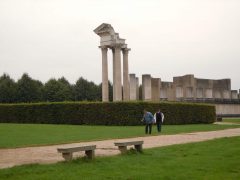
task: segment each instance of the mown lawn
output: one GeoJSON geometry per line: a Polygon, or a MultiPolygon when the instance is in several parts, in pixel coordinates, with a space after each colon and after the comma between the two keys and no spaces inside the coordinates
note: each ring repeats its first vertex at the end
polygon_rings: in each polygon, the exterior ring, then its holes
{"type": "MultiPolygon", "coordinates": [[[[58,144],[88,141],[109,139],[118,138],[136,137],[141,136],[145,136],[144,131],[144,126],[100,126],[66,125],[55,125],[33,124],[6,124],[2,123],[0,126],[0,148],[10,148],[41,145],[58,144]]],[[[204,124],[200,124],[198,125],[169,125],[163,126],[161,134],[174,134],[190,132],[219,130],[240,127],[236,125],[230,125],[226,126],[222,125],[204,124]]],[[[156,125],[153,128],[153,135],[157,135],[156,125]]]]}
{"type": "Polygon", "coordinates": [[[235,123],[240,124],[240,118],[225,118],[224,117],[223,122],[235,123]]]}
{"type": "Polygon", "coordinates": [[[71,162],[63,162],[51,165],[28,165],[20,166],[8,169],[4,169],[0,170],[0,179],[25,180],[32,179],[36,180],[41,179],[56,179],[60,180],[71,179],[89,179],[93,180],[110,179],[145,179],[149,180],[154,179],[180,179],[184,180],[189,179],[196,179],[217,180],[221,179],[228,180],[235,180],[240,179],[240,137],[234,137],[230,138],[225,138],[197,143],[170,146],[166,147],[150,149],[146,150],[141,154],[134,152],[129,152],[128,154],[109,157],[97,157],[93,162],[82,158],[71,162]]]}

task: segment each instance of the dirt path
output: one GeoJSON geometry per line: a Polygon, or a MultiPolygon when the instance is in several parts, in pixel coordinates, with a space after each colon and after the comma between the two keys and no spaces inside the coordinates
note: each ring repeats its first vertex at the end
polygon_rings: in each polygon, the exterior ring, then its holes
{"type": "MultiPolygon", "coordinates": [[[[115,155],[120,153],[113,143],[120,141],[143,140],[144,142],[143,148],[148,148],[165,146],[169,145],[203,141],[218,138],[225,137],[240,136],[240,128],[236,129],[231,129],[215,131],[205,132],[199,132],[189,133],[174,135],[162,135],[156,136],[140,137],[134,138],[109,140],[89,142],[68,144],[62,145],[58,145],[39,147],[32,147],[12,149],[0,149],[0,168],[5,168],[14,166],[18,165],[36,163],[53,163],[64,160],[63,159],[60,153],[57,153],[57,148],[62,147],[72,147],[82,145],[97,145],[96,156],[100,156],[115,155]]],[[[74,156],[83,156],[83,153],[75,153],[74,156]]]]}

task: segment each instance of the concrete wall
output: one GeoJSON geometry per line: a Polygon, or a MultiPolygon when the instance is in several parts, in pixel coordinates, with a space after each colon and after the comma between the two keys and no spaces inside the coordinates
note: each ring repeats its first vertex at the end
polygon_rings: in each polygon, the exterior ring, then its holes
{"type": "Polygon", "coordinates": [[[161,81],[160,93],[160,97],[163,101],[164,100],[174,101],[176,98],[175,88],[173,86],[173,82],[165,82],[161,81]]]}
{"type": "Polygon", "coordinates": [[[202,88],[197,88],[196,92],[197,91],[196,95],[197,93],[196,98],[199,99],[203,99],[204,97],[204,89],[202,88]]]}
{"type": "Polygon", "coordinates": [[[159,78],[151,78],[151,94],[152,98],[151,96],[152,101],[159,101],[160,99],[160,91],[161,79],[159,78]]]}
{"type": "Polygon", "coordinates": [[[240,104],[218,104],[214,105],[216,106],[216,114],[219,115],[240,115],[240,104]]]}
{"type": "Polygon", "coordinates": [[[136,90],[137,84],[135,74],[131,74],[129,75],[130,81],[130,100],[137,100],[137,88],[136,90]]]}
{"type": "Polygon", "coordinates": [[[151,87],[151,75],[147,74],[143,75],[142,76],[142,99],[145,100],[151,100],[152,96],[151,95],[152,92],[151,87]]]}
{"type": "Polygon", "coordinates": [[[231,91],[227,90],[224,90],[223,93],[223,99],[231,99],[231,91]]]}
{"type": "Polygon", "coordinates": [[[136,100],[139,100],[139,79],[140,78],[136,77],[136,100]]]}
{"type": "Polygon", "coordinates": [[[188,75],[176,77],[173,78],[173,82],[162,82],[160,78],[160,84],[159,82],[159,78],[151,78],[151,75],[147,74],[142,76],[142,96],[143,100],[151,100],[155,101],[161,99],[161,100],[176,101],[191,101],[214,102],[214,101],[218,103],[228,101],[226,102],[233,101],[235,103],[240,100],[239,93],[235,90],[231,90],[231,80],[229,79],[211,80],[213,79],[203,79],[195,78],[194,75],[188,75]]]}
{"type": "Polygon", "coordinates": [[[196,84],[195,80],[194,75],[187,75],[183,76],[175,77],[173,79],[173,85],[176,89],[176,97],[177,99],[182,98],[188,98],[186,99],[193,98],[193,100],[196,96],[196,87],[195,89],[196,84]]]}
{"type": "Polygon", "coordinates": [[[238,94],[237,90],[232,90],[231,93],[231,99],[235,100],[238,99],[238,94]]]}

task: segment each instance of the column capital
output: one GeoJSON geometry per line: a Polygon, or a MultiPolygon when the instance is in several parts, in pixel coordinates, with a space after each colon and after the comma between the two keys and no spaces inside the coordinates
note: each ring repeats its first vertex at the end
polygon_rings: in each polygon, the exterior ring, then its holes
{"type": "Polygon", "coordinates": [[[124,44],[113,44],[115,45],[111,46],[111,49],[122,49],[123,45],[124,44]]]}
{"type": "Polygon", "coordinates": [[[122,51],[123,55],[124,54],[130,53],[128,52],[132,49],[128,48],[123,48],[122,51]]]}
{"type": "Polygon", "coordinates": [[[108,47],[106,46],[98,46],[100,49],[104,50],[108,50],[108,47]]]}

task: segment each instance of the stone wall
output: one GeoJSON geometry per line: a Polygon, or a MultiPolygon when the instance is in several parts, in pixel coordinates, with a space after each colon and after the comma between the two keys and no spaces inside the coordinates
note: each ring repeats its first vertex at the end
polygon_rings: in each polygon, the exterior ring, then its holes
{"type": "Polygon", "coordinates": [[[240,116],[240,104],[218,104],[214,105],[216,106],[216,114],[219,116],[240,116]]]}
{"type": "Polygon", "coordinates": [[[147,74],[143,75],[142,76],[142,99],[148,101],[152,100],[152,94],[151,96],[152,92],[151,79],[151,75],[147,74]]]}
{"type": "Polygon", "coordinates": [[[151,75],[142,75],[142,93],[143,100],[151,100],[155,101],[157,100],[180,101],[184,101],[211,102],[218,101],[216,102],[231,101],[235,101],[233,102],[239,101],[239,94],[237,90],[231,90],[231,79],[222,79],[218,80],[206,79],[195,78],[194,75],[189,75],[174,77],[172,82],[165,82],[158,78],[151,78],[151,75]]]}

